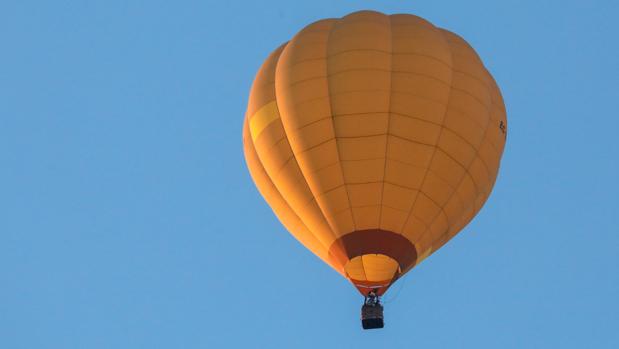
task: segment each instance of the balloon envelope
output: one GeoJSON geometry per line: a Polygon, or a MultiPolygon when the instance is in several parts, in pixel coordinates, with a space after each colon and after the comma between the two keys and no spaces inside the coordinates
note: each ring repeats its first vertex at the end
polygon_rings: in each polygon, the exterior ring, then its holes
{"type": "Polygon", "coordinates": [[[480,210],[492,190],[505,143],[507,122],[504,104],[498,87],[471,46],[460,37],[419,17],[406,14],[387,15],[371,11],[361,11],[336,19],[326,19],[310,24],[271,54],[258,71],[250,93],[243,133],[246,162],[258,189],[285,227],[306,247],[350,281],[365,295],[373,288],[381,295],[394,282],[456,235],[480,210]]]}

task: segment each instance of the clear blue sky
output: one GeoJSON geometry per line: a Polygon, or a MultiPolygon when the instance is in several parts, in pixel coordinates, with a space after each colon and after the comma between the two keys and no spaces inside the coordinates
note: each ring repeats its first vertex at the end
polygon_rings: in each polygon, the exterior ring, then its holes
{"type": "Polygon", "coordinates": [[[619,348],[619,169],[618,122],[619,80],[619,7],[616,1],[303,1],[111,1],[46,1],[4,0],[0,6],[0,349],[132,348],[619,348]],[[386,299],[386,329],[362,332],[359,321],[361,298],[351,285],[299,245],[282,227],[251,183],[242,154],[241,129],[248,93],[255,72],[268,53],[311,21],[327,17],[338,17],[359,9],[414,13],[463,36],[475,47],[501,87],[507,105],[510,133],[497,185],[485,208],[468,228],[392,288],[386,299]]]}

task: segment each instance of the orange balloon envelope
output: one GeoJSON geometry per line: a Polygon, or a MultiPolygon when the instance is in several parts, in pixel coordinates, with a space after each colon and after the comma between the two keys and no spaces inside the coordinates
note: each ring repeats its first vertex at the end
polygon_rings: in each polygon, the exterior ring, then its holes
{"type": "Polygon", "coordinates": [[[506,138],[506,112],[499,88],[471,46],[462,38],[419,17],[406,14],[387,15],[371,11],[361,11],[336,19],[326,19],[310,24],[269,56],[259,70],[251,89],[244,125],[244,148],[247,165],[258,189],[285,227],[307,248],[353,283],[366,297],[371,290],[380,296],[400,277],[442,246],[468,224],[485,203],[495,182],[506,138]]]}

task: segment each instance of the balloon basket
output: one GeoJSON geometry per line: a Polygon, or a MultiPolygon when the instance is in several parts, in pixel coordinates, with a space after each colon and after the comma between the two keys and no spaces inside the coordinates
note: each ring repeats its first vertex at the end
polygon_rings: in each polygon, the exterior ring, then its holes
{"type": "Polygon", "coordinates": [[[371,295],[366,298],[361,310],[361,314],[362,326],[364,330],[371,329],[383,328],[384,326],[383,306],[381,305],[378,297],[374,295],[371,295]]]}

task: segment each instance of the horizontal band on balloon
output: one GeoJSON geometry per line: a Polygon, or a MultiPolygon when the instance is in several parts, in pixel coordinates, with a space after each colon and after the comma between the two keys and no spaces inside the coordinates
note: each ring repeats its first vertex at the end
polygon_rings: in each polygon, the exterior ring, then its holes
{"type": "Polygon", "coordinates": [[[415,264],[417,257],[417,252],[414,244],[407,239],[402,235],[389,231],[378,229],[368,229],[355,231],[342,236],[339,239],[335,240],[329,249],[329,254],[334,264],[344,266],[350,260],[358,256],[369,254],[382,254],[392,258],[397,261],[401,270],[406,270],[415,264]]]}
{"type": "Polygon", "coordinates": [[[253,141],[255,141],[265,128],[271,124],[271,123],[280,118],[280,116],[276,101],[273,101],[261,107],[249,120],[250,133],[253,141]]]}
{"type": "Polygon", "coordinates": [[[360,293],[366,296],[372,291],[376,293],[377,295],[382,296],[388,289],[397,279],[397,277],[392,278],[394,279],[375,282],[365,281],[350,279],[354,286],[358,289],[360,293]]]}
{"type": "Polygon", "coordinates": [[[379,287],[385,287],[390,285],[391,280],[388,281],[390,282],[382,282],[374,284],[364,284],[361,282],[353,279],[352,281],[355,286],[363,288],[369,288],[371,289],[379,287]]]}

